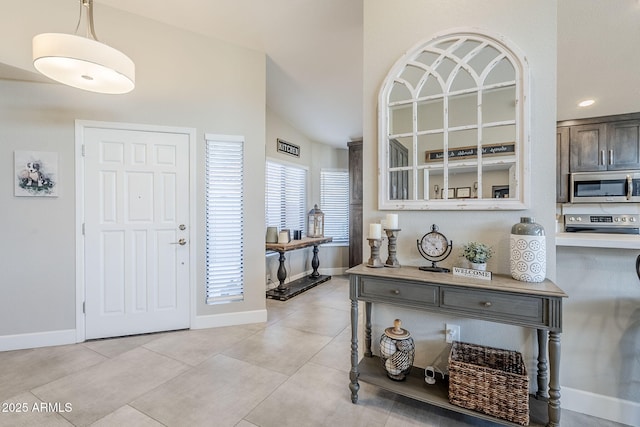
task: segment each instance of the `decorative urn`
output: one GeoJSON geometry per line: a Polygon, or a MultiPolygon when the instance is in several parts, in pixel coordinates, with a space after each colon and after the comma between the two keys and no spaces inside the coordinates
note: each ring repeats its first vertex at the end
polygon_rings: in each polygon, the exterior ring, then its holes
{"type": "Polygon", "coordinates": [[[413,339],[410,334],[406,329],[401,328],[401,320],[395,319],[393,327],[386,328],[380,339],[381,360],[389,378],[398,381],[403,381],[411,370],[415,354],[415,347],[413,339]]]}
{"type": "Polygon", "coordinates": [[[517,280],[527,282],[541,282],[545,280],[546,272],[546,239],[544,229],[540,224],[535,223],[533,219],[529,217],[521,217],[521,222],[514,225],[511,230],[510,241],[510,268],[512,277],[517,280]]]}

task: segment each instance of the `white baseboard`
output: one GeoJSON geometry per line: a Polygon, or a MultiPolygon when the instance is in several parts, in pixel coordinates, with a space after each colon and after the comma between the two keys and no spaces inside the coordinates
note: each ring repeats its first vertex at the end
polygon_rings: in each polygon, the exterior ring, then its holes
{"type": "Polygon", "coordinates": [[[75,344],[76,342],[76,329],[70,329],[68,330],[63,330],[13,335],[0,336],[0,351],[7,351],[42,347],[62,345],[75,344]]]}
{"type": "Polygon", "coordinates": [[[632,426],[637,424],[640,419],[640,403],[625,400],[597,394],[591,392],[564,387],[561,387],[561,407],[565,409],[632,426]]]}
{"type": "Polygon", "coordinates": [[[192,320],[191,329],[200,329],[216,327],[230,326],[254,323],[262,323],[267,321],[267,312],[265,308],[264,310],[258,310],[243,312],[232,313],[211,315],[197,316],[192,320]]]}
{"type": "Polygon", "coordinates": [[[323,275],[332,275],[330,276],[344,275],[346,271],[349,268],[345,267],[343,268],[320,268],[319,267],[318,272],[323,275]]]}
{"type": "MultiPolygon", "coordinates": [[[[77,343],[77,335],[75,329],[1,336],[0,337],[0,351],[6,351],[26,349],[53,346],[73,344],[77,343]]],[[[262,323],[267,321],[267,311],[265,309],[246,312],[233,313],[203,316],[198,316],[194,318],[190,329],[198,329],[254,323],[262,323]]]]}

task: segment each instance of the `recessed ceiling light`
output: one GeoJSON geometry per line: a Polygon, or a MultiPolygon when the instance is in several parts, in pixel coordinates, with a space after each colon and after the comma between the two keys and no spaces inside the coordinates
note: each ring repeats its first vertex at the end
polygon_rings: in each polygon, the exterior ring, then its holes
{"type": "Polygon", "coordinates": [[[580,107],[587,107],[592,105],[596,102],[595,101],[594,99],[589,99],[579,102],[578,105],[580,107]]]}

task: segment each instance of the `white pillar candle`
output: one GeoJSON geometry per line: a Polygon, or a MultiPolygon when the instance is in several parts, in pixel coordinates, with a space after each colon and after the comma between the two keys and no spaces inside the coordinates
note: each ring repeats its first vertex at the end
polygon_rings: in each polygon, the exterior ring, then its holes
{"type": "Polygon", "coordinates": [[[396,214],[387,214],[386,217],[386,228],[391,229],[398,229],[398,215],[396,214]]]}
{"type": "Polygon", "coordinates": [[[371,223],[369,227],[369,238],[374,239],[381,239],[382,228],[380,223],[371,223]]]}

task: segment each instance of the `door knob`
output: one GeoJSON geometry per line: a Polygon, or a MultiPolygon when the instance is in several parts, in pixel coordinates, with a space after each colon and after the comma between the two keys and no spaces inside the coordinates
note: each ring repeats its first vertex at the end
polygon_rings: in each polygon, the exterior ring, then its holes
{"type": "Polygon", "coordinates": [[[186,239],[182,238],[177,242],[173,242],[170,244],[177,244],[182,246],[186,245],[187,242],[186,239]]]}

